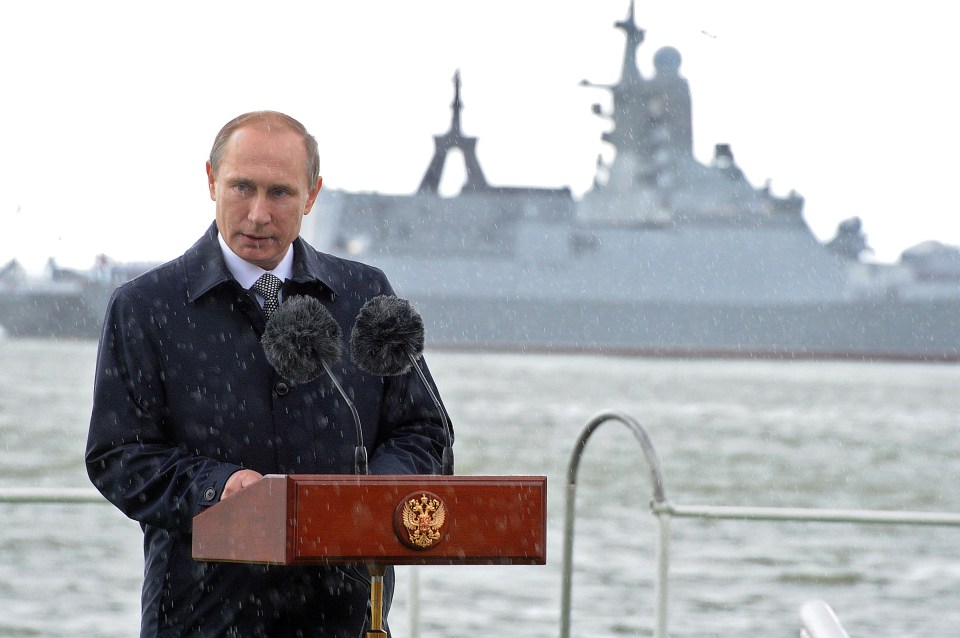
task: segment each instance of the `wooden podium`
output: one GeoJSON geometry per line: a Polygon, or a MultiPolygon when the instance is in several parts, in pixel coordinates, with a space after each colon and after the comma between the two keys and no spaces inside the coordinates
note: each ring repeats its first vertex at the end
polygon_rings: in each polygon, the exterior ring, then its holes
{"type": "Polygon", "coordinates": [[[386,566],[396,564],[546,564],[546,477],[537,476],[333,475],[269,475],[194,517],[192,554],[195,560],[263,563],[289,565],[367,564],[371,575],[371,629],[367,637],[381,636],[382,578],[386,566]]]}

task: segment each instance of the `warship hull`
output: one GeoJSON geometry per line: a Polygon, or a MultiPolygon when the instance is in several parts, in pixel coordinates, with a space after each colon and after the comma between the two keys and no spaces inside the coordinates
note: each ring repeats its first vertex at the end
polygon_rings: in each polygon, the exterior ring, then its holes
{"type": "MultiPolygon", "coordinates": [[[[750,306],[652,301],[630,303],[595,300],[584,302],[482,298],[467,293],[438,295],[407,293],[401,283],[397,291],[411,300],[423,317],[429,348],[454,350],[578,353],[628,356],[734,358],[894,360],[929,362],[960,362],[960,299],[929,302],[891,300],[750,306]]],[[[7,337],[28,337],[96,339],[100,333],[107,295],[97,293],[82,296],[64,295],[4,295],[0,303],[0,326],[7,337]]]]}
{"type": "Polygon", "coordinates": [[[960,361],[960,295],[923,296],[914,285],[865,290],[850,286],[851,266],[825,249],[796,217],[750,224],[735,221],[638,226],[591,225],[571,216],[545,220],[524,219],[517,211],[564,209],[555,200],[527,191],[520,194],[478,193],[445,200],[421,195],[393,196],[331,192],[322,195],[305,231],[309,240],[326,251],[377,266],[388,275],[398,295],[412,300],[424,319],[427,342],[433,348],[506,351],[575,352],[638,356],[888,360],[941,362],[960,361]],[[465,231],[461,207],[474,213],[485,211],[498,221],[473,220],[481,232],[465,231]],[[388,229],[404,228],[402,239],[388,229]]]}
{"type": "Polygon", "coordinates": [[[587,353],[630,356],[732,358],[896,360],[930,362],[960,362],[960,301],[920,302],[874,302],[755,306],[688,304],[664,302],[624,303],[597,302],[579,303],[540,301],[478,300],[469,296],[412,296],[413,301],[424,318],[427,340],[431,347],[446,349],[587,353]]]}

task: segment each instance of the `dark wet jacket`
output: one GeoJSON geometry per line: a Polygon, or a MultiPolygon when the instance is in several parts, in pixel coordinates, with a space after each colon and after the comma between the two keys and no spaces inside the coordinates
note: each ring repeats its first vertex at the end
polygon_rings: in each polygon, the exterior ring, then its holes
{"type": "MultiPolygon", "coordinates": [[[[143,527],[145,560],[141,636],[361,636],[365,622],[368,588],[365,568],[312,568],[195,562],[191,557],[192,517],[218,501],[228,476],[244,467],[263,473],[353,473],[356,436],[352,414],[327,375],[301,386],[278,375],[265,359],[259,340],[266,322],[256,299],[233,279],[222,257],[214,225],[185,255],[118,288],[110,300],[99,349],[92,417],[86,451],[86,466],[93,484],[116,506],[143,527]]],[[[438,474],[444,438],[439,416],[416,374],[385,378],[362,373],[346,355],[332,368],[357,407],[373,474],[438,474]]],[[[320,299],[340,324],[345,345],[361,305],[374,296],[393,293],[383,273],[375,268],[323,254],[299,239],[294,244],[293,276],[283,286],[283,295],[307,294],[320,299]]],[[[387,604],[392,593],[392,573],[385,584],[387,604]]]]}

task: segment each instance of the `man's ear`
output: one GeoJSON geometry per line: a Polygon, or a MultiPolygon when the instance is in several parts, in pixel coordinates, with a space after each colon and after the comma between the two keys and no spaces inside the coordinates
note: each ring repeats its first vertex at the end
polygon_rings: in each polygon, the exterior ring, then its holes
{"type": "Polygon", "coordinates": [[[210,196],[211,200],[216,201],[216,197],[215,176],[211,164],[208,160],[206,163],[206,171],[208,178],[208,183],[210,196]]]}
{"type": "Polygon", "coordinates": [[[308,214],[312,209],[316,199],[322,187],[322,177],[318,177],[317,181],[315,185],[308,194],[308,198],[303,213],[304,216],[308,214]]]}

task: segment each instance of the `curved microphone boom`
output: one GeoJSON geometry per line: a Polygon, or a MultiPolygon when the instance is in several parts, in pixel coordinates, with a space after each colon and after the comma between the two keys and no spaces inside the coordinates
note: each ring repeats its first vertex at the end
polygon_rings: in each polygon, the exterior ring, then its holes
{"type": "Polygon", "coordinates": [[[350,342],[351,355],[356,365],[365,372],[380,376],[395,376],[404,374],[412,368],[416,371],[436,407],[443,425],[446,440],[442,455],[443,475],[452,475],[454,462],[452,446],[452,435],[448,418],[442,405],[418,363],[422,355],[424,344],[424,325],[421,317],[409,301],[393,296],[380,295],[369,300],[361,309],[351,333],[350,342]]]}
{"type": "Polygon", "coordinates": [[[341,358],[341,327],[322,303],[313,297],[298,295],[289,298],[274,311],[267,321],[261,341],[267,360],[279,374],[297,383],[307,383],[317,378],[325,371],[351,411],[354,420],[357,438],[355,453],[355,473],[368,474],[367,454],[363,442],[362,428],[356,407],[342,387],[329,367],[341,358]]]}

